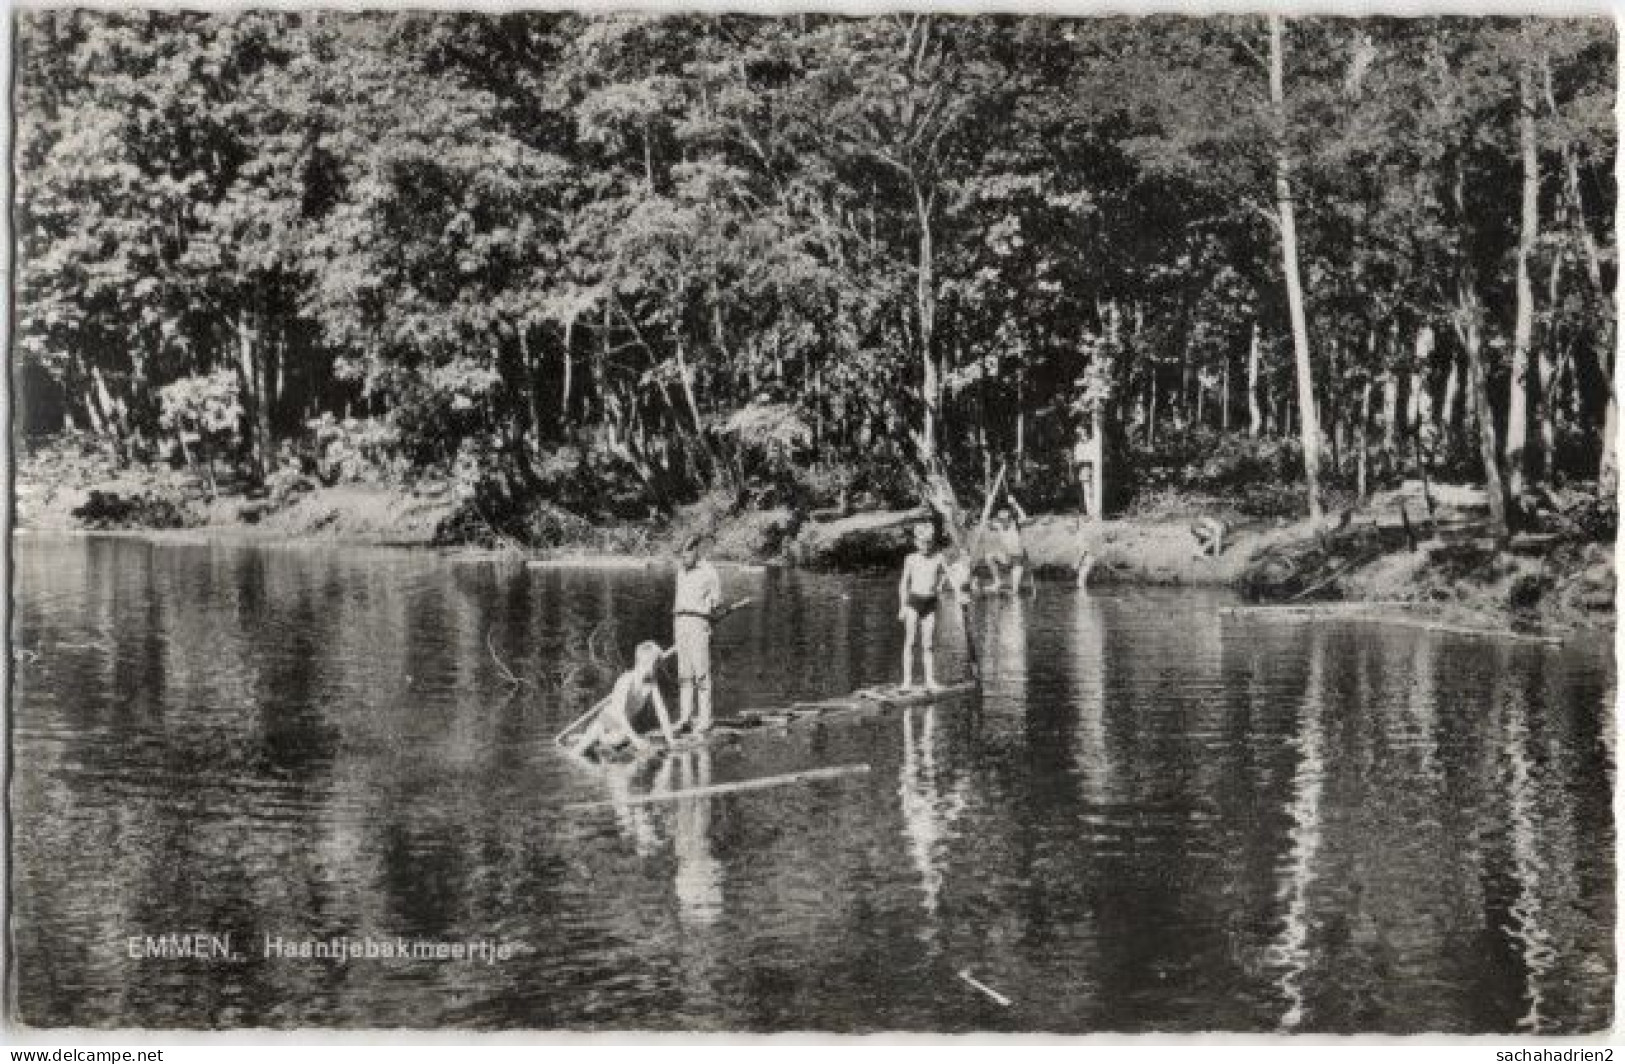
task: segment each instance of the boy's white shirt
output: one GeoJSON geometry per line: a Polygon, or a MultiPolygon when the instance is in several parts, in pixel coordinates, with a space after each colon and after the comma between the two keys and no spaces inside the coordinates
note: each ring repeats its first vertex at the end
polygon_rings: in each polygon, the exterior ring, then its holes
{"type": "Polygon", "coordinates": [[[714,567],[708,561],[700,560],[692,569],[680,567],[677,576],[674,612],[713,613],[721,602],[720,579],[714,567]]]}

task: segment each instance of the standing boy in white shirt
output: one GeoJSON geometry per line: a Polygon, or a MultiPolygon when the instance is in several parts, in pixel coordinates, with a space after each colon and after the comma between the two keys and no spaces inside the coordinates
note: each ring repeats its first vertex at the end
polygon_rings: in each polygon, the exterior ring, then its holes
{"type": "Polygon", "coordinates": [[[720,580],[715,568],[701,557],[702,538],[694,535],[681,549],[674,607],[674,635],[678,656],[679,690],[679,730],[693,720],[692,731],[704,735],[712,726],[712,707],[710,645],[712,625],[721,602],[720,580]]]}

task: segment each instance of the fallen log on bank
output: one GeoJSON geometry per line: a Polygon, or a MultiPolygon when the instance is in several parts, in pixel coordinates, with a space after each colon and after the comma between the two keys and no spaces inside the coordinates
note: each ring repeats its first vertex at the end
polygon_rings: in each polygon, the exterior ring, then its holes
{"type": "Polygon", "coordinates": [[[896,564],[909,549],[909,529],[914,524],[931,518],[931,512],[925,505],[905,510],[863,513],[829,522],[815,522],[804,525],[791,548],[792,559],[798,564],[809,567],[855,568],[888,567],[896,564]]]}

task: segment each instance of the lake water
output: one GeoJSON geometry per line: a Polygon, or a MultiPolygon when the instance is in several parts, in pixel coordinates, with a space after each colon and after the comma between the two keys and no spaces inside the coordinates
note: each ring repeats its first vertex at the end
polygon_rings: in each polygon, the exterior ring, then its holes
{"type": "MultiPolygon", "coordinates": [[[[607,775],[567,764],[550,739],[602,691],[581,669],[587,634],[613,618],[622,654],[644,637],[669,643],[670,569],[541,570],[383,549],[151,544],[132,539],[23,537],[15,542],[11,883],[19,1018],[33,1025],[545,1028],[586,1030],[1575,1032],[1610,1024],[1614,989],[1613,647],[1600,637],[1555,648],[1352,623],[1313,625],[1222,616],[1220,595],[1044,587],[1035,599],[979,601],[971,615],[986,673],[983,699],[802,727],[607,775]],[[333,959],[269,953],[336,936],[357,943],[475,944],[477,959],[333,959]],[[634,805],[643,794],[849,764],[868,772],[750,792],[634,805]],[[169,934],[206,935],[196,957],[152,957],[169,934]],[[502,669],[536,683],[515,691],[502,669]]],[[[725,593],[754,601],[717,631],[718,715],[835,694],[896,677],[895,580],[723,569],[725,593]]],[[[943,676],[964,672],[963,627],[949,616],[940,635],[943,676]]]]}

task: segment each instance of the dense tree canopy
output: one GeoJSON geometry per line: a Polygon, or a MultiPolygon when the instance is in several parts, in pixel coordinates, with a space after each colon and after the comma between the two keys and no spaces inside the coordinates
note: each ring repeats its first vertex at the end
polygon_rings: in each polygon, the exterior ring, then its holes
{"type": "Polygon", "coordinates": [[[1106,425],[1117,453],[1146,458],[1170,441],[1223,432],[1297,440],[1312,510],[1327,487],[1408,474],[1419,463],[1486,480],[1498,505],[1555,478],[1612,480],[1614,33],[1606,20],[1147,18],[633,16],[39,10],[18,15],[16,352],[32,425],[55,393],[67,422],[132,457],[219,435],[251,476],[263,477],[322,425],[345,419],[409,470],[467,468],[537,490],[625,477],[638,505],[672,506],[707,490],[903,493],[933,471],[974,486],[1003,460],[1041,495],[1083,423],[1106,425]]]}

